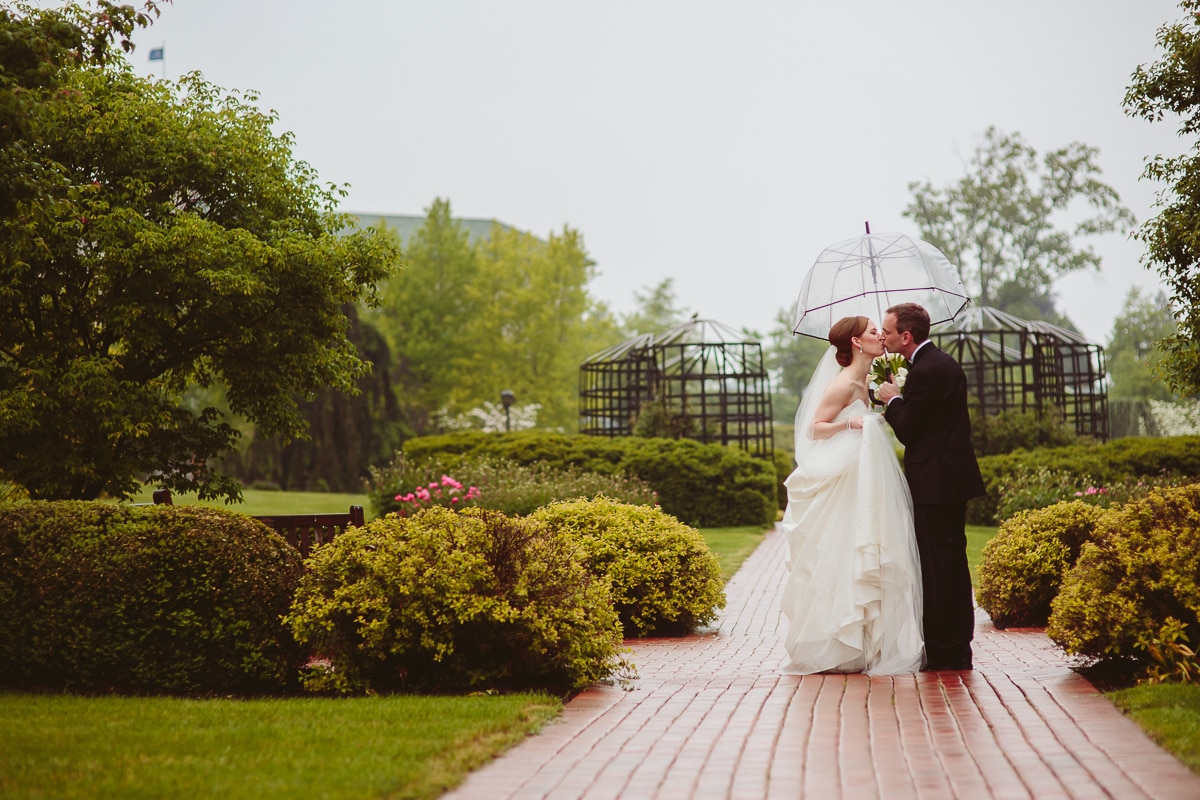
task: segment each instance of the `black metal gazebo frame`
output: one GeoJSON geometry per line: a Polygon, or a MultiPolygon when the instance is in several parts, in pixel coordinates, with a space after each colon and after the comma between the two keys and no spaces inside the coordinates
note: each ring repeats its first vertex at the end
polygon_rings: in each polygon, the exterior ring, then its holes
{"type": "Polygon", "coordinates": [[[1089,342],[1077,333],[1044,321],[1028,321],[991,307],[972,307],[962,312],[954,320],[934,326],[929,337],[938,347],[954,356],[964,368],[971,388],[971,400],[982,414],[989,415],[1009,410],[1038,411],[1050,407],[1057,409],[1076,434],[1107,442],[1109,435],[1108,403],[1104,352],[1102,346],[1089,342]]]}
{"type": "Polygon", "coordinates": [[[633,435],[637,417],[652,403],[661,402],[666,411],[690,421],[688,438],[740,447],[755,456],[770,458],[773,454],[773,434],[769,380],[760,342],[741,340],[741,335],[717,321],[694,319],[661,334],[640,334],[588,358],[580,369],[580,433],[612,437],[633,435]]]}

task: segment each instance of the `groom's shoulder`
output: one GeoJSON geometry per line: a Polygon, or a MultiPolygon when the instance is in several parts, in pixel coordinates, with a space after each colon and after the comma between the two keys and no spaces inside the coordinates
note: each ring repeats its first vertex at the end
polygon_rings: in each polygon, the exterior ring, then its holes
{"type": "Polygon", "coordinates": [[[915,354],[914,366],[918,365],[936,368],[949,367],[958,363],[952,356],[939,348],[932,342],[922,346],[919,352],[915,354]]]}

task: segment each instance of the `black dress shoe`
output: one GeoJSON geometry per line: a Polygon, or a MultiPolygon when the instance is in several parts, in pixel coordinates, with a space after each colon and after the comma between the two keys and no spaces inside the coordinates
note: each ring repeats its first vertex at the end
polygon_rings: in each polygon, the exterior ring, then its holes
{"type": "Polygon", "coordinates": [[[936,662],[929,662],[922,669],[922,671],[933,671],[937,672],[944,671],[964,671],[973,670],[973,666],[971,660],[957,660],[959,661],[936,662]]]}

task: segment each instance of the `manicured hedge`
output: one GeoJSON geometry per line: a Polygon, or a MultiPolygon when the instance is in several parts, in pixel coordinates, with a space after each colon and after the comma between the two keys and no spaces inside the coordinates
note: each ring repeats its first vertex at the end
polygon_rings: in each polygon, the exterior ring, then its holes
{"type": "Polygon", "coordinates": [[[689,525],[704,527],[768,524],[776,519],[778,500],[776,468],[772,462],[753,458],[743,450],[686,439],[654,439],[634,437],[611,439],[581,435],[555,434],[531,431],[497,434],[470,431],[408,440],[403,447],[405,456],[414,460],[428,459],[453,469],[453,457],[469,454],[505,458],[521,464],[537,463],[550,468],[573,468],[602,474],[625,473],[647,482],[658,494],[661,509],[689,525]]]}
{"type": "Polygon", "coordinates": [[[243,514],[212,508],[159,506],[135,507],[89,502],[28,502],[0,508],[0,687],[141,693],[276,693],[289,687],[301,660],[299,651],[280,619],[288,608],[303,567],[299,554],[271,529],[243,514]]]}
{"type": "Polygon", "coordinates": [[[406,516],[433,505],[451,508],[476,507],[500,511],[510,515],[526,515],[553,501],[604,496],[636,504],[657,505],[658,497],[646,482],[624,473],[606,473],[584,472],[574,467],[551,468],[539,463],[524,464],[485,455],[458,455],[438,458],[448,463],[410,459],[401,451],[385,467],[371,467],[367,493],[375,517],[395,513],[406,516]]]}
{"type": "Polygon", "coordinates": [[[1086,475],[1101,483],[1167,475],[1200,477],[1200,436],[1153,438],[1132,437],[1117,439],[1104,444],[1082,444],[980,457],[979,462],[987,490],[987,496],[970,501],[967,520],[973,524],[992,525],[998,524],[997,514],[1001,499],[1001,488],[1024,470],[1030,472],[1040,469],[1071,472],[1078,475],[1086,475]]]}

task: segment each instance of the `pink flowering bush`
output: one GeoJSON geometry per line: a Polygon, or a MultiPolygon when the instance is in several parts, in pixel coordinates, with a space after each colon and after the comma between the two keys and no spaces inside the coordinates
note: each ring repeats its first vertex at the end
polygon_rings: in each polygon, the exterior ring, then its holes
{"type": "Polygon", "coordinates": [[[368,493],[375,515],[381,517],[394,512],[407,517],[425,508],[436,506],[459,509],[465,506],[492,509],[511,515],[526,515],[556,500],[591,498],[602,495],[635,504],[658,505],[658,497],[646,482],[629,475],[586,472],[574,467],[554,468],[541,463],[523,464],[502,458],[473,456],[448,456],[438,459],[412,459],[399,453],[388,466],[371,469],[368,493]]]}
{"type": "Polygon", "coordinates": [[[1023,511],[1048,507],[1057,503],[1075,500],[1106,508],[1146,497],[1152,489],[1178,486],[1192,482],[1194,478],[1179,476],[1142,476],[1110,481],[1102,485],[1091,476],[1064,469],[1034,468],[1019,467],[1011,477],[1000,482],[997,519],[1002,522],[1023,511]]]}
{"type": "Polygon", "coordinates": [[[421,510],[436,506],[458,509],[470,506],[481,496],[480,490],[474,485],[464,488],[463,484],[448,475],[442,475],[440,481],[434,481],[425,486],[420,486],[405,494],[398,494],[393,498],[398,505],[396,512],[402,516],[408,516],[421,510]]]}

